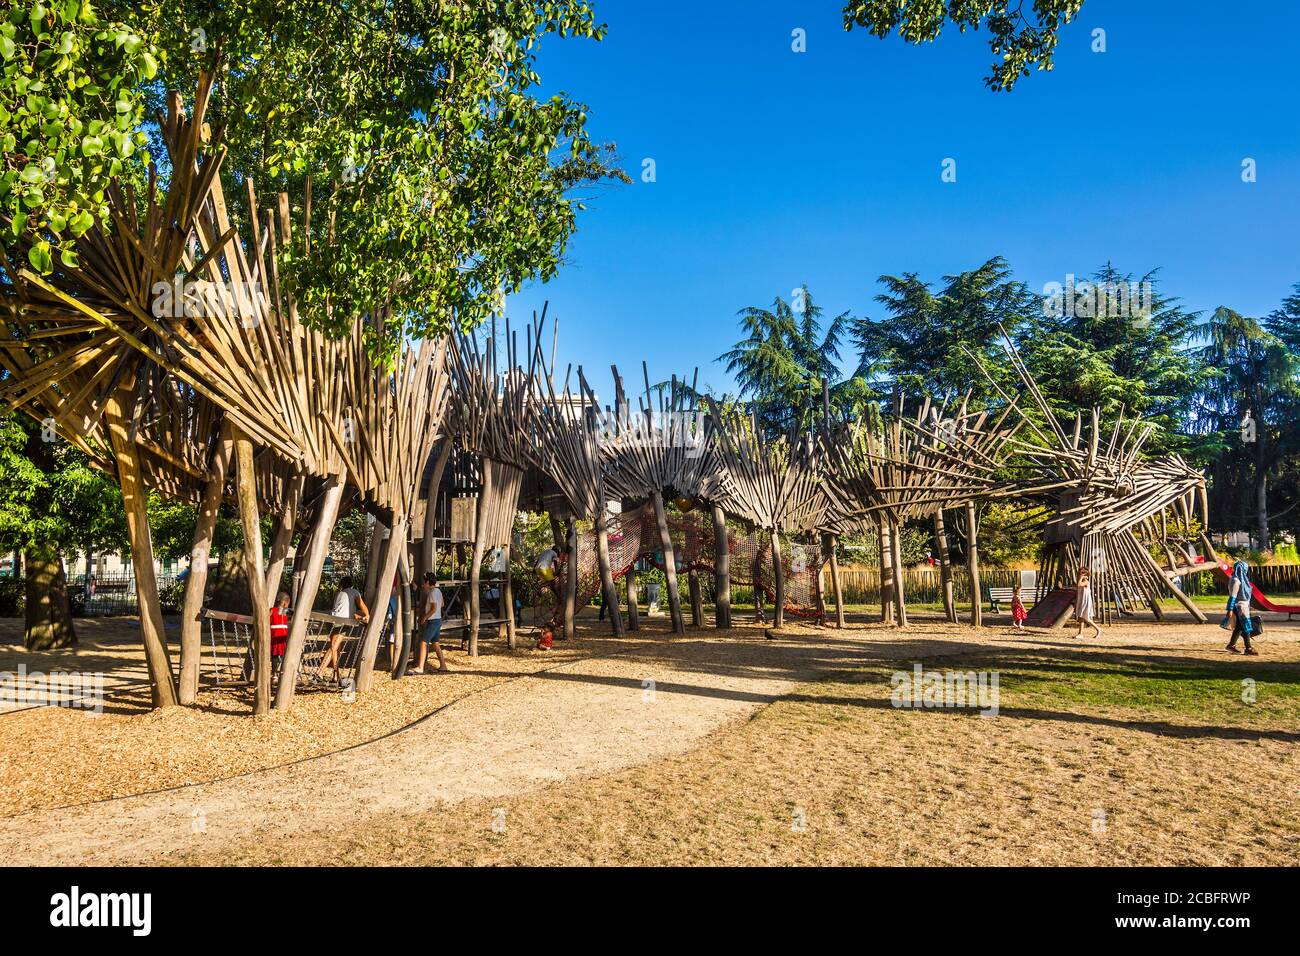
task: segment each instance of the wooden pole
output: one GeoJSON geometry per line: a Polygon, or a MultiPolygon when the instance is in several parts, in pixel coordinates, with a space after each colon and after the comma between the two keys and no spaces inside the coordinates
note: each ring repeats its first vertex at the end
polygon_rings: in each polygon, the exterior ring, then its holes
{"type": "Polygon", "coordinates": [[[296,525],[306,478],[305,473],[300,473],[289,479],[284,509],[277,521],[270,551],[266,577],[265,589],[273,604],[280,587],[288,552],[296,525]]]}
{"type": "Polygon", "coordinates": [[[567,545],[566,578],[564,593],[563,639],[570,640],[574,638],[577,612],[577,598],[579,577],[578,570],[578,549],[579,542],[576,519],[570,516],[567,520],[567,545]]]}
{"type": "Polygon", "coordinates": [[[703,607],[702,590],[698,570],[691,568],[688,572],[688,591],[691,605],[692,627],[703,627],[703,607]]]}
{"type": "Polygon", "coordinates": [[[296,677],[301,662],[309,619],[319,587],[332,531],[336,521],[344,490],[343,476],[335,475],[327,480],[317,519],[311,531],[309,548],[304,556],[302,582],[294,601],[294,612],[291,620],[285,656],[276,693],[275,706],[276,710],[287,710],[291,707],[296,687],[296,677]]]}
{"type": "Polygon", "coordinates": [[[937,555],[939,560],[943,603],[946,619],[955,624],[957,620],[954,597],[954,585],[944,519],[943,510],[939,509],[934,516],[934,525],[937,555]]]}
{"type": "Polygon", "coordinates": [[[784,623],[784,570],[777,529],[769,529],[769,534],[774,576],[774,600],[773,623],[775,628],[781,628],[784,623]]]}
{"type": "Polygon", "coordinates": [[[199,687],[202,646],[202,613],[212,542],[218,519],[233,448],[228,426],[223,426],[210,466],[209,475],[198,509],[190,563],[181,615],[179,703],[189,705],[196,701],[199,687]]]}
{"type": "Polygon", "coordinates": [[[478,633],[481,616],[481,579],[482,565],[486,549],[488,502],[491,496],[492,482],[492,459],[482,458],[482,484],[476,508],[475,536],[469,576],[469,652],[471,657],[478,657],[478,633]]]}
{"type": "MultiPolygon", "coordinates": [[[[1173,595],[1194,618],[1199,623],[1208,623],[1206,615],[1181,589],[1173,587],[1171,582],[1169,588],[1173,595]]],[[[1143,544],[1135,539],[1136,549],[1142,560],[1154,573],[1160,576],[1163,580],[1168,581],[1168,577],[1143,544]]]]}
{"type": "Polygon", "coordinates": [[[720,505],[713,504],[712,513],[714,532],[716,604],[715,602],[715,623],[717,628],[730,628],[732,623],[731,606],[730,556],[728,535],[724,511],[720,505]]]}
{"type": "Polygon", "coordinates": [[[892,563],[894,571],[893,591],[896,627],[904,628],[908,626],[905,593],[905,573],[901,550],[901,525],[892,525],[890,534],[892,563]]]}
{"type": "Polygon", "coordinates": [[[414,616],[411,598],[411,563],[408,554],[403,553],[399,559],[398,572],[400,585],[398,593],[398,607],[394,622],[394,628],[401,627],[394,645],[395,651],[391,672],[394,680],[405,675],[414,637],[414,616]]]}
{"type": "Polygon", "coordinates": [[[371,530],[371,537],[368,551],[365,583],[362,593],[368,607],[374,608],[376,604],[376,594],[378,586],[379,569],[386,544],[386,536],[388,529],[384,527],[382,523],[370,516],[367,522],[371,530]]]}
{"type": "Polygon", "coordinates": [[[830,569],[832,592],[836,614],[836,627],[842,630],[845,626],[845,616],[841,576],[838,561],[838,544],[837,535],[827,533],[824,537],[824,544],[830,569]]]}
{"type": "Polygon", "coordinates": [[[152,703],[156,707],[172,706],[179,703],[168,654],[155,574],[153,553],[147,506],[147,492],[142,482],[136,445],[130,438],[122,406],[122,399],[126,393],[125,386],[109,396],[104,412],[117,469],[127,523],[140,617],[141,631],[151,686],[152,703]]]}
{"type": "Polygon", "coordinates": [[[639,631],[639,606],[638,573],[634,563],[625,576],[627,599],[627,630],[632,631],[639,631]]]}
{"type": "Polygon", "coordinates": [[[667,519],[662,491],[656,490],[652,495],[652,501],[660,537],[660,544],[664,559],[666,587],[670,610],[672,631],[677,634],[685,634],[685,628],[678,585],[675,554],[667,519]]]}
{"type": "Polygon", "coordinates": [[[379,640],[385,623],[387,604],[392,593],[394,577],[398,572],[398,565],[407,547],[409,520],[407,515],[397,513],[385,548],[373,606],[369,606],[370,616],[358,657],[355,679],[357,693],[365,693],[370,689],[379,640]]]}
{"type": "Polygon", "coordinates": [[[894,573],[892,541],[889,526],[882,520],[878,527],[878,539],[880,547],[880,587],[882,607],[882,623],[894,623],[894,573]]]}
{"type": "Polygon", "coordinates": [[[608,523],[603,503],[595,519],[597,544],[597,556],[602,583],[603,597],[611,622],[614,637],[625,637],[625,629],[615,582],[612,571],[608,543],[608,523]]]}
{"type": "Polygon", "coordinates": [[[452,446],[451,438],[444,438],[429,485],[421,545],[420,573],[431,570],[436,572],[435,563],[436,557],[434,539],[436,528],[438,493],[452,446]]]}
{"type": "Polygon", "coordinates": [[[971,624],[977,627],[982,626],[982,602],[978,553],[978,517],[975,502],[967,502],[965,506],[967,526],[967,563],[972,595],[971,624]]]}
{"type": "Polygon", "coordinates": [[[254,716],[269,713],[271,697],[271,637],[266,582],[262,556],[262,541],[256,489],[256,477],[252,441],[242,430],[235,428],[231,430],[235,448],[237,497],[244,540],[244,570],[247,578],[251,609],[254,674],[254,716]]]}
{"type": "Polygon", "coordinates": [[[511,565],[512,541],[507,541],[502,550],[505,567],[505,576],[500,588],[501,600],[501,610],[506,618],[507,647],[512,650],[516,648],[516,630],[513,599],[511,565]]]}

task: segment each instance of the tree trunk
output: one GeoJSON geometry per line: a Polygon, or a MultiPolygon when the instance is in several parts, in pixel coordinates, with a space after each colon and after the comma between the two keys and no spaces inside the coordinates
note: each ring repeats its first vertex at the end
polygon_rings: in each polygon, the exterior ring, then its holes
{"type": "Polygon", "coordinates": [[[715,569],[715,623],[718,628],[730,628],[732,624],[731,607],[730,558],[729,541],[724,510],[716,504],[711,507],[714,527],[715,569]]]}
{"type": "Polygon", "coordinates": [[[774,527],[769,531],[771,554],[774,576],[774,599],[773,622],[774,628],[780,629],[784,623],[784,606],[785,602],[784,591],[784,571],[778,532],[774,527]]]}
{"type": "Polygon", "coordinates": [[[1268,476],[1266,470],[1257,466],[1257,475],[1255,483],[1255,504],[1257,515],[1258,550],[1267,551],[1271,550],[1271,540],[1267,507],[1268,497],[1268,476]]]}
{"type": "Polygon", "coordinates": [[[28,650],[41,651],[75,646],[78,642],[72,619],[66,577],[61,557],[57,551],[48,547],[32,547],[26,551],[25,614],[24,645],[28,650]]]}
{"type": "Polygon", "coordinates": [[[978,557],[978,519],[976,507],[973,502],[967,502],[966,507],[967,535],[967,563],[972,595],[971,624],[977,627],[982,626],[982,603],[980,575],[978,557]]]}
{"type": "Polygon", "coordinates": [[[666,589],[669,602],[672,632],[678,634],[685,634],[685,628],[677,577],[675,553],[668,524],[662,491],[656,490],[652,496],[652,501],[660,537],[661,548],[664,558],[666,589]]]}
{"type": "Polygon", "coordinates": [[[944,518],[942,508],[934,514],[934,523],[937,553],[940,567],[942,597],[946,619],[955,624],[957,620],[954,598],[954,585],[944,518]]]}

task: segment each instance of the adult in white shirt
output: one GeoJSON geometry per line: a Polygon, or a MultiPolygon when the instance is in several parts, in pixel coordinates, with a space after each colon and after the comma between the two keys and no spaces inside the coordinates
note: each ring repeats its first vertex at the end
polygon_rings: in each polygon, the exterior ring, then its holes
{"type": "Polygon", "coordinates": [[[433,572],[426,571],[423,576],[420,591],[420,613],[417,629],[420,635],[417,651],[417,658],[413,672],[417,674],[424,673],[427,654],[430,647],[435,651],[439,662],[438,672],[449,672],[439,640],[443,617],[444,598],[433,572]]]}
{"type": "MultiPolygon", "coordinates": [[[[351,576],[345,576],[339,580],[339,586],[331,613],[333,617],[363,622],[367,622],[369,618],[369,611],[360,593],[354,586],[351,576]]],[[[323,678],[327,669],[332,668],[334,683],[340,680],[340,648],[345,635],[343,631],[336,631],[330,634],[330,643],[316,674],[323,678]]]]}

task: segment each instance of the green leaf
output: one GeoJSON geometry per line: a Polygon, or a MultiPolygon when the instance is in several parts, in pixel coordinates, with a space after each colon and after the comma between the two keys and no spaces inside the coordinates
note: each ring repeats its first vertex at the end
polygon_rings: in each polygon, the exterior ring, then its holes
{"type": "Polygon", "coordinates": [[[53,262],[49,243],[43,240],[29,248],[28,261],[37,272],[44,275],[52,272],[53,262]]]}

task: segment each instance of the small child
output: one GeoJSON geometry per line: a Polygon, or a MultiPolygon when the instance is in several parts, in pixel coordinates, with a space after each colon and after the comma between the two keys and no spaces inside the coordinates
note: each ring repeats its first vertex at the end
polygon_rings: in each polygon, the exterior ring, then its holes
{"type": "Polygon", "coordinates": [[[1018,630],[1024,630],[1023,622],[1027,619],[1027,612],[1023,603],[1021,593],[1021,586],[1017,585],[1013,587],[1013,593],[1011,603],[1011,610],[1014,628],[1018,630]]]}
{"type": "Polygon", "coordinates": [[[272,672],[279,674],[287,648],[287,641],[289,629],[289,619],[288,610],[290,602],[290,597],[286,592],[280,591],[277,596],[275,606],[270,610],[272,672]]]}

